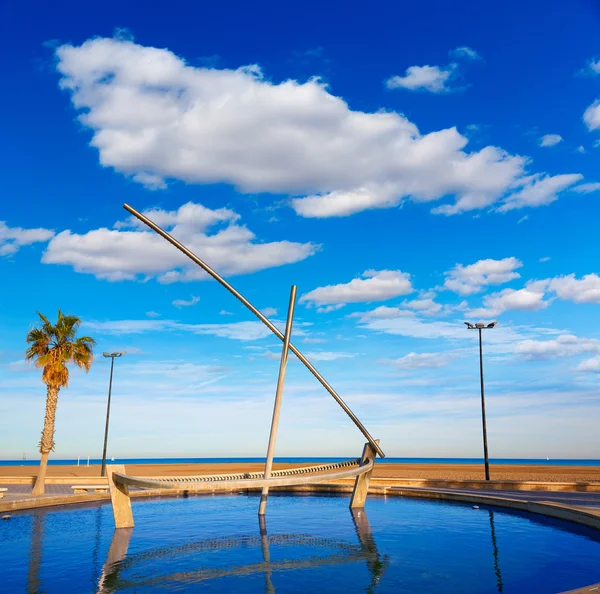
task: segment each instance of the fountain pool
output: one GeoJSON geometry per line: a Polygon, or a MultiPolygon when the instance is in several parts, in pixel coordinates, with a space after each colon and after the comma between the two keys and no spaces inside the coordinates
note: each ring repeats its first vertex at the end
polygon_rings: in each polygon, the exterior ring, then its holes
{"type": "Polygon", "coordinates": [[[0,522],[0,591],[13,593],[158,592],[280,593],[305,592],[349,593],[358,592],[396,593],[400,592],[487,593],[556,593],[600,581],[600,532],[532,514],[510,512],[497,508],[435,501],[370,497],[366,509],[350,512],[343,497],[273,493],[266,522],[260,523],[256,513],[258,495],[216,495],[135,501],[136,528],[115,531],[110,503],[14,513],[9,521],[0,522]]]}

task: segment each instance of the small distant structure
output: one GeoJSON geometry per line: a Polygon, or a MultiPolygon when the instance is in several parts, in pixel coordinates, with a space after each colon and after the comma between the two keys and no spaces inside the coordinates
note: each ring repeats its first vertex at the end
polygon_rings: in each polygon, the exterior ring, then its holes
{"type": "Polygon", "coordinates": [[[385,457],[378,440],[374,439],[344,401],[308,360],[291,342],[291,337],[296,295],[296,285],[291,288],[285,332],[283,333],[244,297],[214,270],[182,244],[148,218],[125,203],[125,209],[173,245],[197,264],[238,299],[283,342],[273,415],[264,472],[221,475],[211,475],[151,478],[127,476],[124,465],[110,465],[107,472],[116,529],[134,527],[129,487],[148,489],[166,489],[183,490],[187,492],[232,491],[243,489],[262,489],[259,507],[259,518],[265,515],[268,492],[271,487],[279,487],[312,484],[344,478],[356,477],[350,504],[351,509],[364,508],[376,456],[385,457]],[[360,458],[335,463],[273,471],[272,465],[289,350],[293,352],[338,403],[362,433],[367,440],[360,458]]]}

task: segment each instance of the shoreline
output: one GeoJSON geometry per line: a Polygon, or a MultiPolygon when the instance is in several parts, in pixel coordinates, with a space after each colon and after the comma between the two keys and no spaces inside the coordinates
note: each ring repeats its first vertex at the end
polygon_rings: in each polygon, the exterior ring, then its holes
{"type": "MultiPolygon", "coordinates": [[[[566,482],[600,482],[600,466],[513,464],[498,464],[490,463],[490,475],[492,480],[517,481],[566,482]]],[[[463,480],[484,480],[483,464],[441,464],[380,462],[376,461],[373,478],[432,479],[463,480]]],[[[209,463],[178,463],[126,464],[127,473],[133,476],[174,476],[252,472],[259,472],[264,469],[264,462],[213,462],[209,463]]],[[[100,477],[100,465],[55,465],[48,465],[47,477],[100,477]]],[[[37,473],[37,465],[3,465],[0,460],[0,477],[14,478],[19,477],[34,477],[37,473]]],[[[294,463],[274,462],[274,469],[283,469],[301,466],[309,466],[314,463],[303,458],[294,463]]]]}

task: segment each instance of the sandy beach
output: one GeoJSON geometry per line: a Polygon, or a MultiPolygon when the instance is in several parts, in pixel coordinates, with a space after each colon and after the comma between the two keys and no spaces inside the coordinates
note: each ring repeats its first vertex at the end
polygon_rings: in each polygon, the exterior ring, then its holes
{"type": "MultiPolygon", "coordinates": [[[[490,465],[491,480],[562,482],[579,482],[600,481],[600,466],[490,465]]],[[[454,480],[484,480],[483,465],[465,464],[416,464],[382,463],[375,466],[374,477],[379,478],[447,479],[454,480]]],[[[261,471],[265,466],[260,463],[216,463],[194,464],[131,464],[126,467],[127,473],[136,476],[172,476],[250,472],[261,471]]],[[[100,475],[100,465],[82,466],[52,466],[48,467],[48,477],[92,477],[100,475]]],[[[37,466],[4,466],[0,465],[0,477],[21,477],[34,476],[37,472],[37,466]]],[[[274,469],[282,469],[294,466],[311,466],[312,463],[298,464],[275,464],[274,469]]]]}

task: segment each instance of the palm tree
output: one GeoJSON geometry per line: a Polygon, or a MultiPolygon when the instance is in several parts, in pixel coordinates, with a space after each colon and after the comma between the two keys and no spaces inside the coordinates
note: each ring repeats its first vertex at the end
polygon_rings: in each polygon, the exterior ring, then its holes
{"type": "Polygon", "coordinates": [[[25,354],[26,361],[34,361],[35,366],[43,369],[42,378],[47,387],[47,395],[44,425],[39,446],[41,455],[40,470],[33,489],[33,495],[39,495],[44,494],[46,473],[49,453],[54,450],[55,417],[59,390],[63,387],[68,387],[69,373],[66,363],[74,363],[88,373],[93,360],[93,348],[95,341],[87,336],[76,338],[76,332],[82,321],[77,316],[63,315],[59,308],[57,322],[54,326],[45,316],[38,312],[41,322],[40,326],[29,331],[26,340],[30,345],[25,354]]]}

